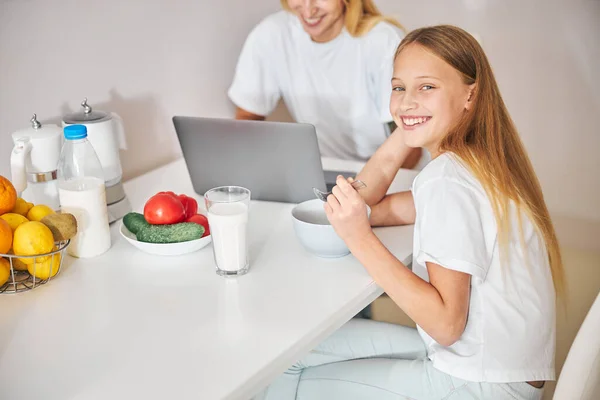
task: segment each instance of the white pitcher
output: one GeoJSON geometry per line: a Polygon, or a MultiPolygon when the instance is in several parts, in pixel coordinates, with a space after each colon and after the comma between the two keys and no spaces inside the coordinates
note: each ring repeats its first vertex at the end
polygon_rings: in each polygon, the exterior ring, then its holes
{"type": "Polygon", "coordinates": [[[38,120],[35,113],[31,120],[31,127],[14,132],[12,136],[14,145],[11,155],[11,180],[19,196],[35,204],[44,204],[55,210],[59,210],[60,206],[58,194],[57,173],[57,168],[63,141],[62,128],[56,125],[48,124],[42,126],[38,120]]]}

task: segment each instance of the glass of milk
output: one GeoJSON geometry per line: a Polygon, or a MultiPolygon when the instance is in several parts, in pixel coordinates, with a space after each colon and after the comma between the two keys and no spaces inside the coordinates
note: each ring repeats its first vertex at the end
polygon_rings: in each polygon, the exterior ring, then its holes
{"type": "Polygon", "coordinates": [[[204,195],[213,248],[217,274],[224,276],[238,276],[247,273],[249,268],[247,229],[251,191],[245,188],[236,186],[224,186],[211,189],[204,195]]]}

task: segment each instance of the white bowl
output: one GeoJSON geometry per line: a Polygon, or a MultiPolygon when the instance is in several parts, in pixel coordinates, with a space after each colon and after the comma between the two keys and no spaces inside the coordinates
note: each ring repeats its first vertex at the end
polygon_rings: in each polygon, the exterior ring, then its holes
{"type": "Polygon", "coordinates": [[[120,233],[127,241],[135,247],[147,253],[155,255],[166,256],[174,256],[188,254],[199,250],[211,243],[212,239],[211,235],[198,239],[184,242],[163,244],[150,243],[138,241],[135,235],[129,231],[125,225],[121,222],[121,226],[120,233]]]}
{"type": "MultiPolygon", "coordinates": [[[[327,218],[324,208],[324,203],[318,199],[312,199],[299,204],[292,210],[292,215],[294,230],[300,242],[307,251],[319,257],[332,258],[347,256],[350,252],[344,241],[337,235],[327,218]]],[[[367,208],[368,213],[370,216],[370,208],[367,208]]]]}

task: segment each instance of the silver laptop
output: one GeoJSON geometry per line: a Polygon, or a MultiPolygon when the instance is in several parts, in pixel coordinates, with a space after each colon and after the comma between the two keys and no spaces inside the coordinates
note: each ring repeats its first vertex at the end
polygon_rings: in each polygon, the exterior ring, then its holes
{"type": "MultiPolygon", "coordinates": [[[[323,172],[315,129],[313,125],[307,124],[192,117],[174,116],[173,121],[195,192],[200,195],[217,186],[235,185],[248,188],[252,193],[252,199],[257,200],[296,203],[315,198],[312,187],[325,190],[334,184],[336,175],[341,172],[323,172]],[[326,175],[329,182],[326,186],[326,175]]],[[[340,174],[347,176],[354,175],[348,172],[340,174]]]]}

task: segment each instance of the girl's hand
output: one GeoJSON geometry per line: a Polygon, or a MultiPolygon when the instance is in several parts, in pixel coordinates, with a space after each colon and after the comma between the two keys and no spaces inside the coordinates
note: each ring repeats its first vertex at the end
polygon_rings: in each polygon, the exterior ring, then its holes
{"type": "Polygon", "coordinates": [[[345,180],[341,175],[337,177],[336,184],[332,191],[333,194],[328,197],[324,207],[329,221],[340,238],[345,241],[347,245],[370,234],[372,231],[367,212],[367,205],[359,193],[351,186],[352,178],[345,180]]]}

